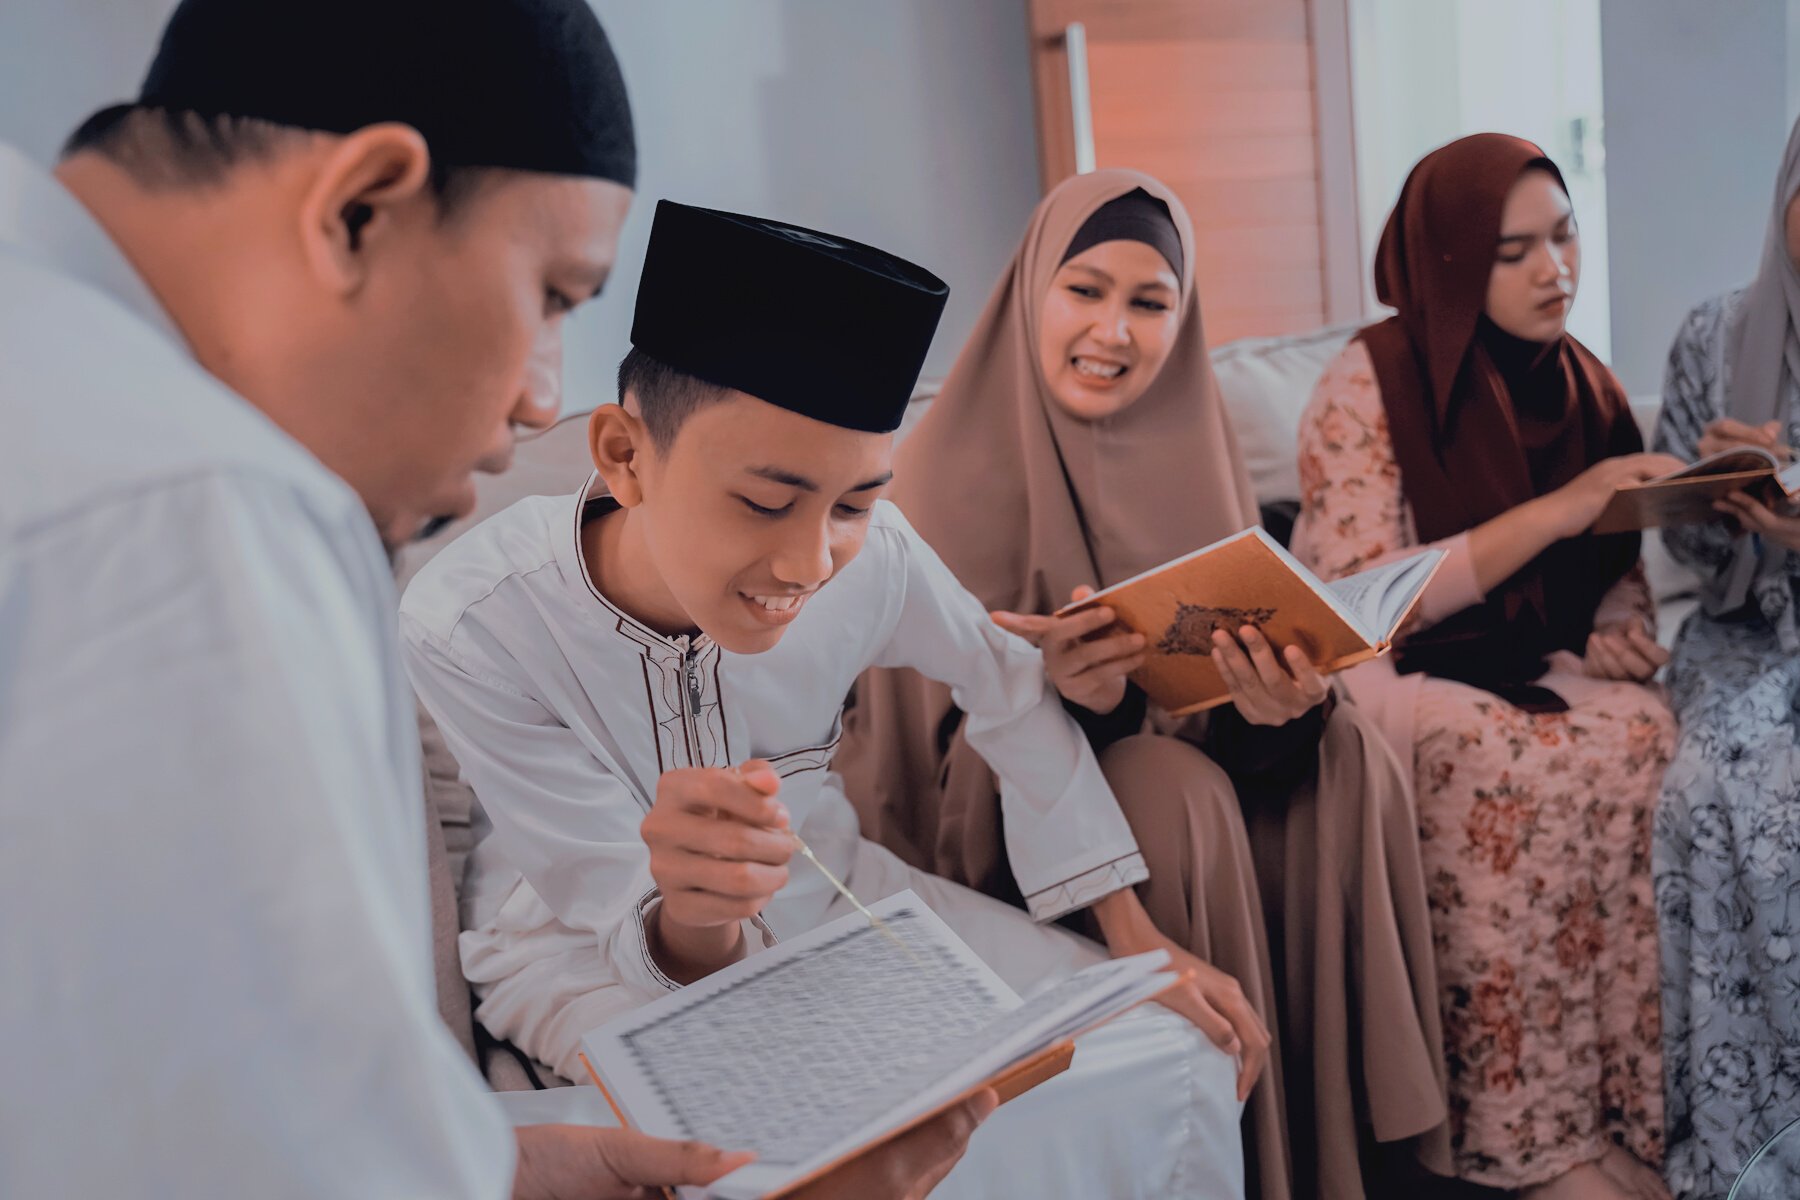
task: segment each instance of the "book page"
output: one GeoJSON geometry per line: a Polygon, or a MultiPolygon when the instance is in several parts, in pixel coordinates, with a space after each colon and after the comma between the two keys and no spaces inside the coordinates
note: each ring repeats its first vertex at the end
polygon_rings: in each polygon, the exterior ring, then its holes
{"type": "Polygon", "coordinates": [[[905,950],[857,914],[831,924],[832,936],[797,949],[785,942],[689,987],[627,1019],[614,1035],[639,1072],[646,1092],[634,1101],[651,1100],[661,1114],[644,1113],[643,1129],[661,1133],[648,1118],[658,1114],[673,1124],[663,1136],[695,1138],[723,1148],[755,1148],[762,1167],[797,1167],[903,1102],[919,1086],[918,1069],[932,1063],[944,1042],[965,1037],[1019,1002],[978,960],[971,966],[963,946],[915,895],[907,891],[908,903],[879,905],[874,909],[905,950]]]}
{"type": "Polygon", "coordinates": [[[631,1125],[657,1136],[698,1139],[723,1148],[755,1150],[759,1160],[712,1185],[712,1195],[750,1198],[776,1191],[926,1114],[1005,1069],[1148,997],[1174,981],[1163,953],[1102,962],[1022,1003],[910,890],[871,906],[900,944],[855,913],[782,943],[587,1034],[582,1041],[590,1062],[631,1125]]]}
{"type": "Polygon", "coordinates": [[[1740,446],[1718,452],[1705,457],[1686,467],[1648,482],[1654,484],[1668,481],[1742,472],[1780,469],[1783,464],[1772,452],[1753,446],[1740,446]]]}
{"type": "Polygon", "coordinates": [[[1325,586],[1355,618],[1360,629],[1373,645],[1387,641],[1414,599],[1423,589],[1445,552],[1433,549],[1339,579],[1325,586]]]}

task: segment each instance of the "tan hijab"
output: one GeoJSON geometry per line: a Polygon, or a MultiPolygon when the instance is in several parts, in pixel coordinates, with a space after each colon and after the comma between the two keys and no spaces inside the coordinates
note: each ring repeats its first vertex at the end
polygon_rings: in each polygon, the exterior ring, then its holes
{"type": "MultiPolygon", "coordinates": [[[[1257,506],[1212,373],[1193,276],[1196,255],[1191,220],[1172,190],[1134,170],[1106,170],[1065,180],[1040,203],[1013,258],[932,407],[898,452],[892,498],[961,581],[989,607],[1045,614],[1067,602],[1073,587],[1115,583],[1257,522],[1257,506]],[[1136,402],[1118,414],[1092,423],[1070,416],[1053,400],[1040,369],[1037,316],[1070,241],[1098,207],[1139,187],[1167,205],[1181,240],[1184,262],[1177,336],[1160,373],[1136,402]]],[[[947,757],[960,720],[947,690],[907,670],[875,670],[860,679],[837,766],[864,820],[864,831],[917,864],[962,882],[1006,895],[1012,887],[1000,837],[998,790],[986,771],[948,769],[947,757]]]]}

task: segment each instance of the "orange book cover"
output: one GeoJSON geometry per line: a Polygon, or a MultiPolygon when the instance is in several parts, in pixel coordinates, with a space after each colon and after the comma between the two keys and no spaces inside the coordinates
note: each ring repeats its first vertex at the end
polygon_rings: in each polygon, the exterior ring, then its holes
{"type": "Polygon", "coordinates": [[[1405,578],[1410,589],[1390,621],[1378,630],[1359,617],[1355,600],[1363,594],[1358,575],[1331,585],[1323,583],[1257,526],[1111,587],[1060,611],[1067,614],[1103,604],[1113,608],[1120,622],[1148,638],[1150,657],[1131,677],[1159,707],[1179,716],[1227,703],[1230,693],[1211,659],[1215,629],[1235,634],[1244,624],[1256,627],[1278,651],[1298,645],[1320,671],[1330,674],[1382,654],[1443,557],[1437,550],[1367,572],[1369,576],[1405,578]]]}

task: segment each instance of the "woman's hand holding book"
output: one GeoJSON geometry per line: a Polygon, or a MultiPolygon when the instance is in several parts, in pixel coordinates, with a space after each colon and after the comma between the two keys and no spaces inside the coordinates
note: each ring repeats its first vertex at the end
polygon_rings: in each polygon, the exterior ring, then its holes
{"type": "MultiPolygon", "coordinates": [[[[1042,616],[999,611],[990,614],[996,625],[1030,642],[1044,654],[1047,675],[1063,698],[1101,715],[1112,713],[1125,698],[1128,674],[1145,663],[1148,639],[1123,627],[1113,629],[1116,613],[1104,605],[1067,616],[1042,616]]],[[[1070,601],[1075,604],[1093,594],[1093,588],[1084,586],[1074,589],[1070,601]]]]}

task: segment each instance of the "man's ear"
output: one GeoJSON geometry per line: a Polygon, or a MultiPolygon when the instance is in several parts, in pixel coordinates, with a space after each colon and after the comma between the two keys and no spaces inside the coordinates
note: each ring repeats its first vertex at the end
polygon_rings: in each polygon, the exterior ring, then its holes
{"type": "Polygon", "coordinates": [[[431,161],[425,139],[411,126],[391,122],[365,127],[341,139],[324,159],[308,184],[301,207],[301,240],[306,260],[312,271],[338,295],[352,295],[366,282],[372,250],[392,237],[402,214],[433,202],[427,192],[431,161]]]}
{"type": "Polygon", "coordinates": [[[606,403],[597,406],[590,415],[589,432],[590,452],[595,468],[606,482],[611,496],[623,507],[630,508],[642,503],[644,496],[642,473],[649,447],[649,433],[642,420],[623,404],[606,403]]]}

